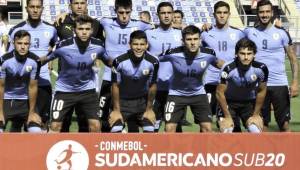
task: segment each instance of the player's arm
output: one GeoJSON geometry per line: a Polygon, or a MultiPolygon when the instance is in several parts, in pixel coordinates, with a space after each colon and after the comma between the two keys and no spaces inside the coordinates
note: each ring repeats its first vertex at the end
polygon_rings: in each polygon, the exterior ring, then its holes
{"type": "Polygon", "coordinates": [[[293,45],[288,45],[290,46],[286,46],[285,49],[287,53],[290,63],[292,74],[292,80],[290,88],[290,95],[291,97],[295,97],[298,96],[299,91],[298,82],[298,70],[299,72],[298,65],[298,61],[294,50],[293,49],[293,45]]]}
{"type": "Polygon", "coordinates": [[[257,94],[255,104],[254,110],[252,115],[255,116],[260,116],[261,109],[263,105],[267,90],[267,83],[265,82],[260,82],[258,86],[257,94]]]}
{"type": "Polygon", "coordinates": [[[110,114],[109,119],[109,123],[111,127],[115,124],[116,121],[121,120],[123,123],[123,118],[121,113],[120,110],[120,99],[119,86],[119,82],[120,74],[117,69],[118,69],[118,64],[116,60],[114,60],[112,70],[112,94],[113,110],[110,114]]]}
{"type": "Polygon", "coordinates": [[[220,106],[224,114],[224,117],[227,118],[231,118],[231,115],[229,111],[227,105],[228,107],[226,99],[225,94],[227,88],[227,84],[225,83],[221,83],[217,86],[216,93],[216,99],[217,99],[220,106]]]}
{"type": "Polygon", "coordinates": [[[3,77],[1,75],[0,82],[0,121],[2,121],[3,125],[5,124],[4,113],[3,107],[4,95],[5,79],[1,78],[3,77]]]}
{"type": "Polygon", "coordinates": [[[55,22],[55,24],[57,27],[61,25],[60,24],[64,22],[65,19],[69,13],[63,12],[65,13],[61,13],[56,17],[55,22]]]}
{"type": "Polygon", "coordinates": [[[216,60],[213,64],[212,62],[212,66],[217,67],[215,68],[221,69],[223,66],[225,62],[225,61],[220,59],[216,59],[216,60]]]}
{"type": "Polygon", "coordinates": [[[2,39],[1,37],[2,41],[2,44],[5,50],[5,53],[7,51],[9,40],[9,36],[6,34],[2,35],[2,39]]]}
{"type": "Polygon", "coordinates": [[[34,122],[40,124],[41,124],[41,118],[39,116],[35,111],[36,106],[36,102],[38,86],[38,81],[36,80],[31,79],[29,82],[28,92],[29,108],[28,122],[34,122]]]}

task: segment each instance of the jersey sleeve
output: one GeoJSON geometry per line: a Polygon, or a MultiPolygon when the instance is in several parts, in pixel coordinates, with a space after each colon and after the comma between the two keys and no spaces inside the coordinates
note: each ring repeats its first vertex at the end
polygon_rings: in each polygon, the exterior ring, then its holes
{"type": "Polygon", "coordinates": [[[50,46],[53,47],[55,46],[58,40],[57,30],[55,28],[53,31],[53,35],[49,43],[50,46]]]}
{"type": "Polygon", "coordinates": [[[267,66],[264,64],[263,63],[260,67],[261,71],[261,74],[259,76],[261,82],[267,82],[269,73],[267,66]]]}
{"type": "Polygon", "coordinates": [[[169,61],[170,62],[172,58],[171,55],[163,55],[165,54],[159,56],[159,60],[160,62],[164,62],[169,61]]]}
{"type": "Polygon", "coordinates": [[[39,78],[40,70],[40,64],[38,62],[34,62],[34,64],[32,66],[32,71],[30,73],[30,79],[35,80],[37,80],[39,78]]]}
{"type": "Polygon", "coordinates": [[[6,77],[6,66],[4,62],[2,62],[2,58],[1,57],[0,68],[0,79],[5,79],[6,77]]]}
{"type": "Polygon", "coordinates": [[[229,77],[229,71],[230,73],[229,66],[227,65],[225,66],[221,69],[220,76],[220,84],[226,84],[229,77]]]}
{"type": "Polygon", "coordinates": [[[282,29],[282,34],[281,32],[282,36],[282,43],[284,47],[292,45],[292,43],[293,43],[291,38],[290,35],[286,30],[282,29]]]}
{"type": "Polygon", "coordinates": [[[159,66],[159,62],[157,61],[156,60],[153,64],[153,71],[150,76],[150,84],[156,84],[157,82],[158,72],[159,66]]]}
{"type": "Polygon", "coordinates": [[[140,29],[143,30],[143,31],[152,29],[154,27],[149,23],[145,23],[147,22],[140,21],[140,29]]]}

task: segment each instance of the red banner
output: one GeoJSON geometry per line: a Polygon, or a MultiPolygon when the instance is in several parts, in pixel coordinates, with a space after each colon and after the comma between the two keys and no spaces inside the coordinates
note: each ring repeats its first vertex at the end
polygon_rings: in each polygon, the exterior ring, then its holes
{"type": "Polygon", "coordinates": [[[43,135],[25,134],[0,134],[0,170],[41,170],[45,169],[54,170],[91,170],[104,169],[129,170],[137,169],[142,170],[183,170],[187,169],[232,170],[295,170],[299,165],[300,150],[299,146],[300,142],[300,133],[266,133],[257,135],[255,134],[197,134],[193,133],[177,134],[102,134],[47,134],[43,135]]]}

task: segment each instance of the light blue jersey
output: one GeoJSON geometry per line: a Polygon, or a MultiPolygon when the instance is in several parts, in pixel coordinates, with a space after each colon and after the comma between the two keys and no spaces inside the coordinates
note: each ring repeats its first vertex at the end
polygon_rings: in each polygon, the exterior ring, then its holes
{"type": "Polygon", "coordinates": [[[237,57],[233,62],[227,64],[222,68],[220,76],[221,78],[221,84],[227,84],[227,89],[225,93],[226,99],[228,100],[241,102],[239,101],[245,101],[254,100],[256,97],[258,83],[263,82],[267,82],[268,78],[268,69],[266,65],[262,63],[255,61],[253,61],[251,65],[247,71],[242,70],[238,68],[238,61],[237,57]]]}
{"type": "MultiPolygon", "coordinates": [[[[36,27],[32,27],[27,21],[23,21],[11,29],[9,33],[10,40],[11,44],[9,47],[9,51],[13,51],[14,47],[12,43],[14,38],[14,34],[18,31],[21,30],[25,30],[29,32],[31,36],[31,43],[30,48],[29,50],[38,56],[41,57],[47,56],[49,52],[49,48],[54,46],[57,41],[57,32],[55,28],[56,27],[54,27],[48,23],[43,21],[36,27]]],[[[50,76],[49,72],[48,65],[44,65],[41,69],[40,73],[40,77],[38,81],[38,85],[40,86],[44,86],[51,85],[50,76]]]]}
{"type": "Polygon", "coordinates": [[[272,26],[264,30],[260,30],[259,28],[249,28],[245,29],[245,33],[250,40],[254,41],[257,47],[257,51],[255,60],[266,64],[269,70],[269,76],[267,86],[287,86],[288,82],[285,67],[285,57],[286,55],[284,47],[292,45],[292,41],[288,33],[282,28],[272,26]]]}
{"type": "Polygon", "coordinates": [[[205,72],[207,68],[210,64],[215,65],[217,61],[215,54],[215,52],[211,49],[201,47],[197,56],[193,57],[185,56],[183,51],[183,47],[178,47],[178,48],[167,51],[165,55],[160,58],[160,61],[167,61],[171,62],[173,69],[173,73],[171,78],[170,83],[169,95],[184,96],[193,96],[202,94],[206,94],[203,84],[202,79],[205,72]]]}
{"type": "Polygon", "coordinates": [[[29,81],[32,80],[37,80],[39,76],[40,66],[40,65],[37,61],[39,57],[37,56],[33,53],[29,52],[26,57],[26,59],[20,59],[15,55],[15,51],[14,50],[8,53],[7,53],[1,57],[1,64],[0,79],[4,79],[5,83],[4,95],[4,99],[28,99],[28,93],[29,81]]]}
{"type": "Polygon", "coordinates": [[[96,39],[92,38],[91,39],[89,44],[85,50],[81,50],[78,45],[74,38],[70,38],[63,41],[58,45],[56,50],[49,56],[47,56],[47,61],[52,60],[59,57],[61,64],[60,62],[61,69],[57,78],[55,90],[62,92],[77,92],[95,89],[95,76],[94,72],[92,68],[96,59],[101,59],[106,61],[104,58],[105,50],[102,44],[101,40],[96,39]]]}
{"type": "MultiPolygon", "coordinates": [[[[240,39],[245,37],[245,34],[240,30],[236,28],[230,26],[226,28],[220,29],[215,26],[207,32],[202,32],[201,35],[202,42],[203,46],[211,48],[216,52],[216,57],[226,62],[231,61],[234,59],[235,53],[235,48],[236,44],[240,39]]],[[[206,73],[204,81],[205,84],[208,84],[217,85],[220,78],[219,76],[221,71],[217,68],[212,66],[209,66],[206,73]]]]}
{"type": "Polygon", "coordinates": [[[145,54],[140,62],[136,63],[132,60],[133,53],[130,49],[127,53],[122,55],[118,57],[113,61],[112,82],[116,82],[119,83],[120,91],[120,98],[125,99],[133,99],[142,97],[147,96],[150,85],[155,84],[157,80],[157,74],[159,66],[159,62],[155,57],[150,55],[146,52],[145,54]]]}
{"type": "MultiPolygon", "coordinates": [[[[149,24],[138,20],[135,20],[131,19],[127,25],[123,26],[118,23],[116,18],[101,18],[100,22],[104,29],[105,35],[105,48],[107,53],[111,60],[115,60],[114,59],[122,54],[126,53],[129,48],[129,44],[130,34],[134,31],[139,30],[143,30],[151,29],[152,25],[149,24]]],[[[104,76],[103,75],[103,80],[110,81],[111,79],[111,70],[109,67],[105,67],[104,76]]]]}
{"type": "MultiPolygon", "coordinates": [[[[146,32],[149,45],[149,52],[155,56],[158,56],[164,53],[168,50],[182,45],[182,39],[181,30],[172,28],[167,29],[169,30],[164,30],[160,27],[154,29],[148,30],[146,32]]],[[[172,67],[170,62],[160,62],[160,65],[158,73],[158,79],[157,86],[159,91],[167,91],[169,88],[169,80],[172,75],[172,67]]]]}

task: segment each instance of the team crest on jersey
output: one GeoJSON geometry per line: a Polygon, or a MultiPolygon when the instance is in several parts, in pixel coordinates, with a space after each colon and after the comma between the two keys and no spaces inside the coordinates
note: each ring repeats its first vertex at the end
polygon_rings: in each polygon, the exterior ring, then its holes
{"type": "Polygon", "coordinates": [[[257,80],[257,76],[254,74],[252,75],[251,76],[251,80],[253,81],[257,80]]]}
{"type": "Polygon", "coordinates": [[[113,68],[111,69],[113,73],[117,74],[118,72],[115,67],[111,67],[113,68]]]}
{"type": "Polygon", "coordinates": [[[46,31],[44,33],[45,38],[49,38],[50,36],[50,32],[46,31]]]}
{"type": "Polygon", "coordinates": [[[32,66],[26,66],[25,69],[27,72],[31,72],[32,70],[32,66]]]}
{"type": "Polygon", "coordinates": [[[228,76],[227,72],[224,71],[221,73],[221,77],[225,79],[228,77],[228,76]]]}
{"type": "Polygon", "coordinates": [[[146,69],[142,71],[143,73],[143,75],[149,75],[150,72],[149,69],[146,69]]]}
{"type": "Polygon", "coordinates": [[[201,61],[200,64],[201,68],[205,68],[207,64],[207,61],[201,61]]]}
{"type": "Polygon", "coordinates": [[[278,40],[279,38],[279,34],[278,33],[274,33],[273,36],[273,37],[274,40],[278,40]]]}
{"type": "Polygon", "coordinates": [[[170,121],[171,117],[171,113],[166,113],[165,115],[165,119],[166,121],[170,121]]]}
{"type": "Polygon", "coordinates": [[[233,33],[231,34],[230,35],[231,40],[236,40],[236,34],[233,33]]]}
{"type": "Polygon", "coordinates": [[[131,30],[133,32],[138,30],[138,27],[132,27],[131,30]]]}
{"type": "Polygon", "coordinates": [[[94,60],[96,59],[97,55],[96,53],[92,53],[91,55],[91,59],[94,60]]]}

